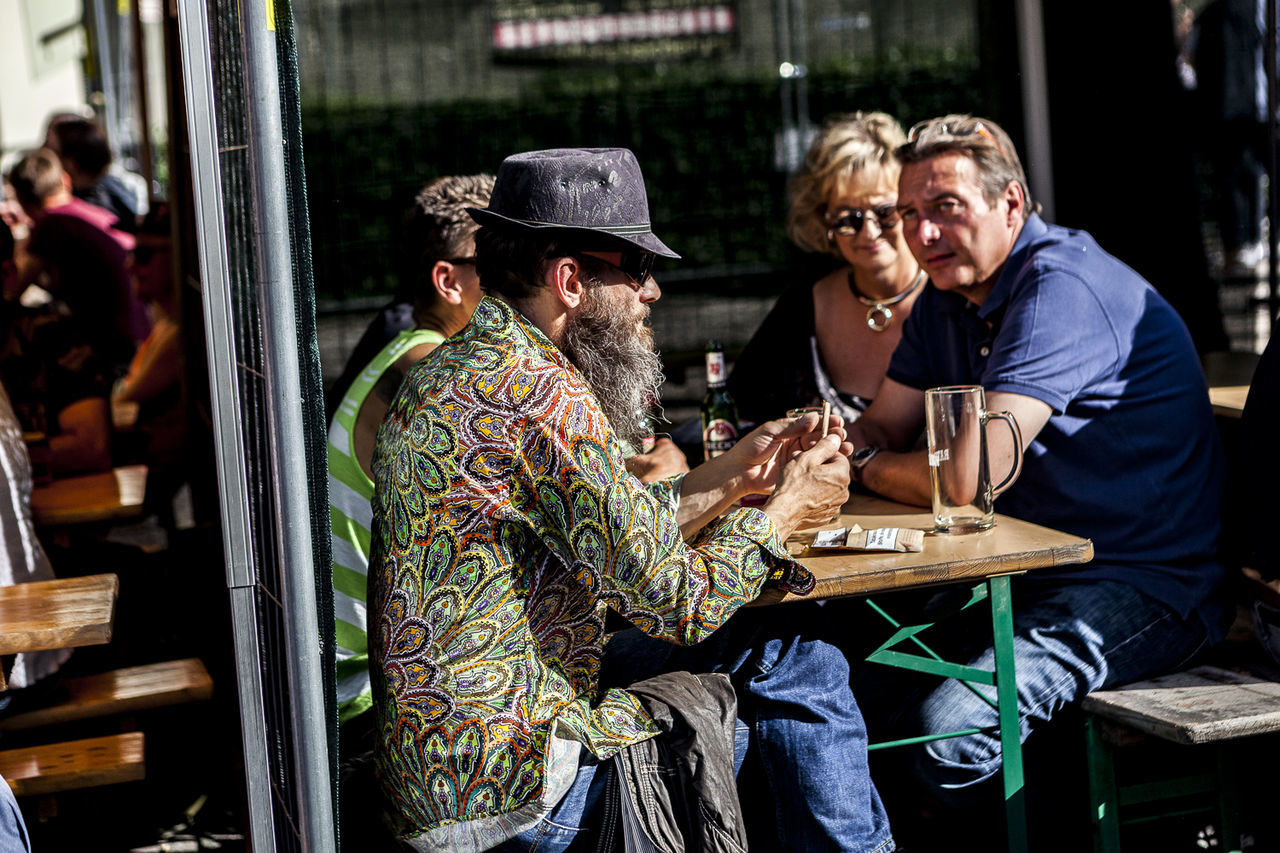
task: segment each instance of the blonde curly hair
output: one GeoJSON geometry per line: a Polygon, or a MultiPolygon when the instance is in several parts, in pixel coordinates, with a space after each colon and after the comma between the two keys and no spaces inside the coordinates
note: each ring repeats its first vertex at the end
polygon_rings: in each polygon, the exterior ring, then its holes
{"type": "Polygon", "coordinates": [[[841,257],[838,248],[828,240],[827,201],[836,190],[846,186],[857,176],[864,174],[873,179],[883,175],[896,182],[901,167],[893,154],[907,140],[899,123],[885,112],[856,113],[835,115],[828,119],[808,150],[803,168],[790,185],[790,202],[786,227],[789,238],[801,249],[841,257]]]}

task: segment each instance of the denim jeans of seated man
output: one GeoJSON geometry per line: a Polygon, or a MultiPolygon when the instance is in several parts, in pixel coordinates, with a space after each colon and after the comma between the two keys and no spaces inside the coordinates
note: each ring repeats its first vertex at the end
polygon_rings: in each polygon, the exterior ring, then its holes
{"type": "MultiPolygon", "coordinates": [[[[1207,647],[1206,629],[1195,615],[1186,620],[1128,584],[1112,581],[1036,582],[1029,578],[1013,581],[1014,641],[1022,741],[1030,731],[1048,723],[1065,705],[1079,701],[1090,692],[1179,669],[1207,647]]],[[[994,700],[996,688],[963,683],[869,664],[855,682],[856,693],[864,704],[876,740],[997,726],[997,711],[973,692],[977,690],[994,700]]],[[[965,808],[991,802],[1002,765],[998,732],[992,731],[891,750],[909,760],[900,765],[914,786],[943,807],[965,808]]],[[[977,606],[937,624],[919,638],[945,658],[992,670],[994,663],[989,610],[977,606]]],[[[932,599],[921,621],[955,595],[968,596],[968,590],[947,590],[932,599]]]]}
{"type": "Polygon", "coordinates": [[[850,667],[842,650],[829,640],[849,612],[841,603],[830,602],[743,609],[701,645],[681,647],[650,638],[634,628],[617,633],[606,648],[602,684],[619,687],[665,671],[718,672],[728,674],[737,694],[739,719],[750,731],[751,763],[759,768],[761,779],[743,772],[738,781],[754,847],[778,851],[888,853],[895,849],[885,811],[868,771],[866,729],[849,685],[850,667]]]}

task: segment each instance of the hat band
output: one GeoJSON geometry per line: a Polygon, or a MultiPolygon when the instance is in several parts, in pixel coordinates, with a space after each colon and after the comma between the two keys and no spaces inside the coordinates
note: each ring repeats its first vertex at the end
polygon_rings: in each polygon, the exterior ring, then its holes
{"type": "Polygon", "coordinates": [[[511,218],[513,221],[532,226],[545,226],[563,228],[584,228],[590,230],[599,231],[619,236],[639,234],[652,234],[651,224],[647,223],[632,225],[608,226],[574,225],[566,223],[511,218]]]}

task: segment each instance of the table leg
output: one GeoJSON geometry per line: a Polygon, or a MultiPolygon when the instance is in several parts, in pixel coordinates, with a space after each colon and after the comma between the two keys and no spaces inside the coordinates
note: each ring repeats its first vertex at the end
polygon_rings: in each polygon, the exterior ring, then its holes
{"type": "Polygon", "coordinates": [[[1004,788],[1008,842],[1008,850],[1012,853],[1023,853],[1027,850],[1026,809],[1013,638],[1012,605],[1009,576],[1001,576],[988,579],[993,630],[998,712],[1002,759],[1002,776],[1004,788]]]}

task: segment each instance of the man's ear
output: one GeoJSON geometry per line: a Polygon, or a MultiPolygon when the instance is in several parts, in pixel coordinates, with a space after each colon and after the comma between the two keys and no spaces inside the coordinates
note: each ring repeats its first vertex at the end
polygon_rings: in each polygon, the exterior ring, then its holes
{"type": "Polygon", "coordinates": [[[1026,199],[1022,185],[1016,181],[1011,181],[1005,189],[1004,196],[1008,209],[1007,216],[1007,225],[1013,226],[1022,222],[1025,218],[1026,199]]]}
{"type": "Polygon", "coordinates": [[[454,305],[460,305],[462,301],[462,283],[457,273],[455,265],[447,261],[437,260],[433,266],[430,274],[433,287],[440,298],[447,303],[454,305]]]}
{"type": "Polygon", "coordinates": [[[576,258],[566,256],[549,260],[548,273],[549,285],[560,302],[567,308],[577,308],[582,301],[586,287],[583,278],[584,272],[581,264],[576,258]]]}

